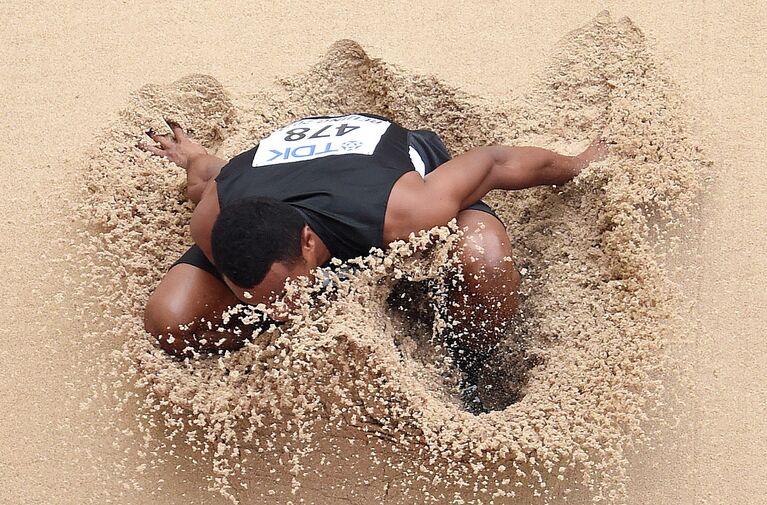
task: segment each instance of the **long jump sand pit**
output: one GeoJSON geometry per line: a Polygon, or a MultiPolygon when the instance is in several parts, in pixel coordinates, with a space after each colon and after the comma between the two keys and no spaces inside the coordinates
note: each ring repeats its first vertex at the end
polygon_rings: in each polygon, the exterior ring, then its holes
{"type": "Polygon", "coordinates": [[[490,102],[368,56],[356,42],[341,39],[306,73],[281,80],[273,89],[234,96],[211,76],[191,75],[167,86],[148,85],[137,91],[91,152],[80,202],[83,291],[91,291],[92,332],[83,338],[92,348],[108,334],[125,345],[90,365],[101,380],[88,409],[108,420],[121,408],[128,423],[114,429],[117,445],[146,462],[138,467],[105,467],[99,471],[130,486],[132,472],[194,471],[216,492],[241,503],[365,503],[533,503],[578,496],[619,502],[625,491],[628,450],[646,440],[646,427],[660,403],[670,362],[664,345],[678,339],[677,300],[662,259],[693,207],[709,164],[695,141],[687,109],[678,89],[648,49],[641,31],[627,18],[615,21],[606,13],[563,38],[550,61],[524,92],[503,102],[490,102]],[[464,411],[456,395],[456,377],[445,357],[434,321],[444,284],[456,267],[447,251],[458,235],[454,228],[439,229],[359,261],[349,278],[329,293],[311,296],[288,325],[256,335],[244,349],[216,358],[175,361],[154,347],[143,330],[142,313],[146,299],[170,266],[190,244],[188,225],[192,204],[184,200],[184,172],[134,148],[146,128],[163,129],[163,118],[174,118],[215,154],[228,158],[250,147],[275,128],[302,116],[361,111],[386,115],[407,127],[437,130],[454,154],[485,144],[535,145],[573,154],[600,134],[615,144],[609,159],[591,166],[568,185],[489,195],[488,202],[497,210],[512,237],[516,263],[523,274],[521,310],[487,377],[497,411],[476,417],[464,411]]]}

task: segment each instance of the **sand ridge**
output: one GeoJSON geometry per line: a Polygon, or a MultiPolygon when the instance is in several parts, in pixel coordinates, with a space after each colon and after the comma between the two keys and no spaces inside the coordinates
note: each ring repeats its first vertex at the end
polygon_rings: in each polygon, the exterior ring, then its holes
{"type": "MultiPolygon", "coordinates": [[[[137,384],[139,393],[126,392],[122,400],[138,401],[137,431],[144,437],[150,467],[163,442],[153,422],[211,458],[214,486],[236,498],[268,495],[269,487],[246,478],[254,459],[290,475],[290,488],[300,494],[301,479],[321,470],[304,464],[332,431],[370,433],[381,456],[371,458],[372,464],[401,467],[404,477],[384,492],[405,497],[408,487],[435,501],[471,499],[500,500],[531,484],[544,502],[561,475],[563,490],[583,482],[596,495],[618,500],[623,490],[624,448],[643,438],[642,424],[659,389],[666,321],[673,315],[673,295],[648,239],[651,226],[660,230],[689,209],[708,164],[688,134],[686,111],[676,89],[648,51],[641,33],[631,22],[602,16],[564,39],[553,60],[527,93],[504,104],[486,103],[427,77],[416,76],[369,57],[352,41],[339,41],[317,65],[299,77],[284,79],[282,93],[231,97],[212,77],[192,76],[166,87],[148,86],[139,91],[93,153],[83,208],[92,230],[83,252],[100,257],[101,265],[86,264],[86,275],[103,289],[95,303],[110,302],[111,330],[127,339],[124,350],[116,358],[114,382],[137,384]],[[419,338],[399,333],[413,328],[393,314],[386,300],[398,275],[439,282],[454,267],[445,252],[455,235],[446,229],[371,259],[332,297],[315,301],[286,330],[259,336],[250,347],[219,359],[174,362],[152,347],[140,327],[141,309],[151,289],[188,243],[187,222],[191,206],[183,198],[182,174],[132,148],[140,132],[169,116],[192,129],[194,136],[225,157],[250,147],[273,128],[307,114],[350,112],[358,109],[384,114],[409,127],[431,127],[440,133],[454,153],[487,143],[532,144],[573,151],[599,133],[618,144],[613,157],[590,168],[568,186],[492,195],[490,199],[511,231],[517,263],[526,271],[521,316],[498,362],[508,365],[524,360],[523,373],[504,375],[505,365],[498,369],[499,399],[523,396],[505,410],[474,418],[451,399],[438,354],[415,357],[419,338]],[[118,283],[109,280],[114,268],[123,273],[118,283]]],[[[375,494],[385,489],[368,484],[375,494]]]]}

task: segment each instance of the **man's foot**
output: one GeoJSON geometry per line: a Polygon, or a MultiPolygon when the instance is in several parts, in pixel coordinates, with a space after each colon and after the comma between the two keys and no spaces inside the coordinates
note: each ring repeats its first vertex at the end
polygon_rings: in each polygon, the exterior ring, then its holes
{"type": "Polygon", "coordinates": [[[452,352],[456,366],[462,372],[463,376],[459,383],[460,396],[466,410],[475,415],[490,412],[483,404],[480,394],[479,378],[484,368],[487,357],[484,353],[473,352],[463,349],[454,350],[452,352]]]}
{"type": "Polygon", "coordinates": [[[473,415],[490,412],[483,404],[479,394],[479,386],[464,379],[459,383],[460,391],[460,395],[465,409],[473,415]]]}

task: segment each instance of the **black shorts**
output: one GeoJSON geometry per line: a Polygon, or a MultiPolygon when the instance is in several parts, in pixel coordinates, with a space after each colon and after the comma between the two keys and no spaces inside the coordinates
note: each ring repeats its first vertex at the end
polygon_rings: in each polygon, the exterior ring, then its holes
{"type": "Polygon", "coordinates": [[[198,245],[194,244],[171,266],[171,268],[179,264],[189,264],[197,267],[209,273],[223,282],[223,276],[205,255],[198,245]]]}
{"type": "MultiPolygon", "coordinates": [[[[429,130],[416,130],[408,132],[408,144],[417,154],[424,166],[422,175],[428,174],[444,163],[452,159],[444,143],[436,133],[429,130]]],[[[208,259],[196,244],[188,249],[171,267],[183,263],[195,266],[213,275],[223,281],[222,275],[208,259]]],[[[500,220],[500,219],[490,206],[480,200],[467,208],[485,212],[500,220]]]]}

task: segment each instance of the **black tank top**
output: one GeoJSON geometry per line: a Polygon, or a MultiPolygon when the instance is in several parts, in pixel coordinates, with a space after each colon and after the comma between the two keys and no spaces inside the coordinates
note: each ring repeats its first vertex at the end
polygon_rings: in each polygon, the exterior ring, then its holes
{"type": "Polygon", "coordinates": [[[372,247],[383,247],[383,231],[385,212],[392,187],[402,175],[414,169],[408,150],[407,130],[385,118],[367,114],[354,114],[345,116],[328,116],[303,119],[275,131],[254,148],[231,159],[216,178],[219,204],[222,209],[238,199],[255,196],[268,197],[290,204],[303,214],[307,223],[326,245],[333,256],[343,260],[367,254],[372,247]]]}

